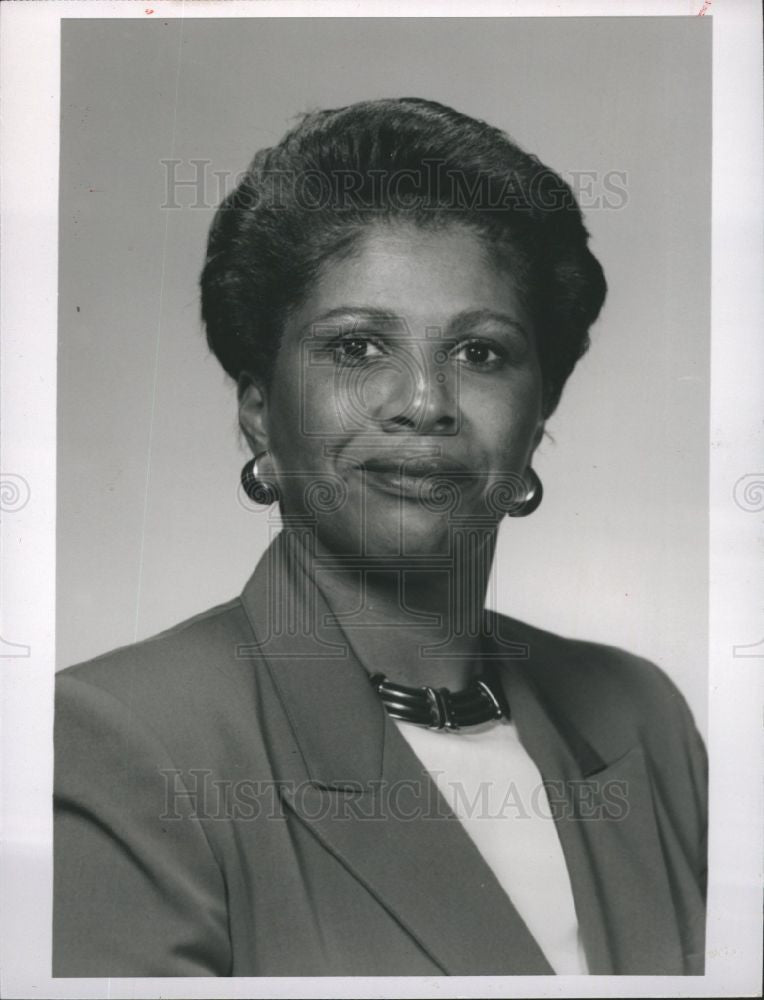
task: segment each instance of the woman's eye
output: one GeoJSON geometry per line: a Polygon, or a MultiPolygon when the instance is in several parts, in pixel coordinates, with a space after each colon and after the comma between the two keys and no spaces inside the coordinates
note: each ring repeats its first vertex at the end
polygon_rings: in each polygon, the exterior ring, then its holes
{"type": "Polygon", "coordinates": [[[488,343],[484,341],[473,341],[462,345],[457,349],[454,356],[458,360],[477,366],[493,365],[502,360],[501,355],[488,343]]]}
{"type": "Polygon", "coordinates": [[[348,337],[341,340],[337,346],[339,356],[341,360],[350,361],[356,361],[365,360],[383,353],[379,347],[372,341],[365,338],[353,337],[348,337]]]}

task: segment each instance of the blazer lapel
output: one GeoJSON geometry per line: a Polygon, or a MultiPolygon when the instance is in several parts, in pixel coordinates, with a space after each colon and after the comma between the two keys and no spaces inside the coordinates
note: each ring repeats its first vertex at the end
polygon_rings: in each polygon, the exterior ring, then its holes
{"type": "Polygon", "coordinates": [[[255,633],[255,642],[238,655],[261,656],[275,699],[262,700],[262,720],[284,804],[376,899],[447,975],[553,974],[553,970],[504,891],[409,746],[388,716],[316,587],[303,588],[305,540],[296,543],[283,531],[267,552],[241,596],[255,633]],[[273,595],[285,603],[281,611],[274,609],[273,595]]]}
{"type": "MultiPolygon", "coordinates": [[[[237,655],[261,657],[271,698],[261,703],[261,719],[285,805],[363,885],[447,975],[552,974],[552,969],[506,894],[373,692],[367,676],[315,585],[315,568],[304,565],[311,537],[291,529],[281,532],[264,556],[241,597],[254,631],[253,645],[239,649],[237,655]]],[[[650,780],[640,746],[605,762],[565,717],[564,706],[557,711],[540,694],[525,663],[506,658],[499,670],[520,738],[542,774],[566,861],[591,974],[682,974],[684,970],[678,926],[653,807],[650,780]]]]}
{"type": "Polygon", "coordinates": [[[675,975],[684,973],[681,940],[653,804],[651,785],[642,748],[637,744],[611,762],[604,761],[563,714],[546,705],[530,677],[529,664],[507,663],[501,673],[504,687],[521,740],[539,768],[546,787],[569,872],[582,937],[591,974],[675,975]]]}

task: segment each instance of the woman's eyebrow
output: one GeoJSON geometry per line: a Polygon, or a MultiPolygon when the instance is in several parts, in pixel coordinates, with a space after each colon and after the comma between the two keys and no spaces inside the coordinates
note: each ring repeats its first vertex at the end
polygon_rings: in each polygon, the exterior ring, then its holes
{"type": "Polygon", "coordinates": [[[390,311],[378,307],[370,306],[340,305],[314,316],[301,327],[300,334],[320,331],[326,334],[326,328],[336,328],[343,321],[353,326],[357,326],[363,323],[372,324],[377,327],[393,328],[397,329],[406,326],[405,322],[401,317],[390,311]]]}
{"type": "Polygon", "coordinates": [[[499,324],[510,327],[530,342],[529,330],[516,318],[506,313],[485,308],[480,308],[463,311],[448,322],[447,330],[448,335],[455,337],[468,333],[476,326],[487,323],[499,324]]]}
{"type": "MultiPolygon", "coordinates": [[[[382,329],[406,331],[409,327],[404,318],[390,310],[379,307],[352,305],[348,304],[334,307],[313,317],[301,327],[300,335],[321,333],[325,335],[329,330],[335,329],[342,323],[355,327],[366,324],[382,329]]],[[[477,308],[463,311],[455,316],[447,323],[443,333],[450,338],[462,336],[470,332],[473,328],[482,324],[491,323],[507,326],[522,336],[526,341],[531,340],[528,331],[513,315],[486,308],[477,308]]]]}

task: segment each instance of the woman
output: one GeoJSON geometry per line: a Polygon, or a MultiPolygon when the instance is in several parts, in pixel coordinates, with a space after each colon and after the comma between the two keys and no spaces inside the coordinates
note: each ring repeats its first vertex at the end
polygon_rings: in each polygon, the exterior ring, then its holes
{"type": "Polygon", "coordinates": [[[543,497],[532,456],[603,303],[606,285],[568,185],[496,129],[430,101],[376,100],[307,116],[276,146],[262,151],[213,221],[202,279],[202,307],[210,346],[238,387],[239,423],[253,453],[241,481],[257,502],[279,504],[284,526],[239,597],[155,637],[60,673],[57,712],[54,976],[155,975],[700,974],[704,949],[705,761],[703,746],[682,696],[657,667],[615,648],[561,638],[483,609],[501,519],[530,515],[543,497]]]}

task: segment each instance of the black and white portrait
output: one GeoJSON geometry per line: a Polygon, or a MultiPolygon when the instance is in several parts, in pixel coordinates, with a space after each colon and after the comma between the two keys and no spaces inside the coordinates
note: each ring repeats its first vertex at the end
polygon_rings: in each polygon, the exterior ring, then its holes
{"type": "MultiPolygon", "coordinates": [[[[308,992],[335,977],[418,977],[509,977],[574,996],[604,975],[617,993],[630,977],[674,977],[676,992],[708,975],[710,687],[712,452],[712,17],[174,16],[159,5],[126,16],[61,18],[60,60],[55,510],[55,690],[53,694],[51,974],[54,980],[187,981],[200,977],[303,978],[308,992]]],[[[729,503],[743,512],[758,488],[741,468],[729,503]]],[[[745,634],[731,656],[750,663],[758,636],[745,634]]]]}

